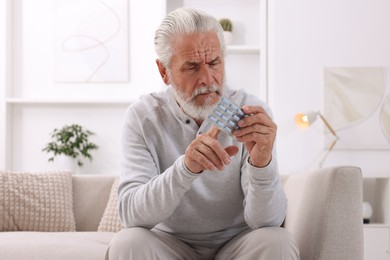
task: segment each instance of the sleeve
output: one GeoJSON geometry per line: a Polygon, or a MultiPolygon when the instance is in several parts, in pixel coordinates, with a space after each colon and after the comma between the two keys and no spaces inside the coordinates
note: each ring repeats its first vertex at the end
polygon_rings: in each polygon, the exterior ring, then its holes
{"type": "Polygon", "coordinates": [[[241,184],[245,195],[244,204],[244,215],[246,223],[253,229],[264,227],[280,226],[283,222],[286,214],[287,206],[287,200],[281,183],[279,179],[279,175],[277,169],[277,162],[274,156],[270,163],[265,168],[257,168],[250,165],[247,159],[246,159],[242,168],[241,184]]]}
{"type": "MultiPolygon", "coordinates": [[[[274,145],[271,162],[265,168],[258,168],[254,167],[249,163],[247,150],[244,154],[241,170],[241,185],[245,196],[244,203],[244,215],[246,223],[253,229],[264,227],[281,226],[285,218],[287,210],[287,201],[285,193],[279,178],[278,167],[275,145],[274,145]]],[[[268,114],[272,117],[272,113],[267,104],[261,102],[260,105],[264,106],[268,114]]]]}
{"type": "Polygon", "coordinates": [[[199,175],[190,173],[184,165],[184,155],[179,157],[171,167],[160,173],[147,146],[141,130],[141,124],[135,118],[135,113],[128,110],[126,114],[122,135],[122,152],[121,181],[118,189],[119,205],[119,211],[121,220],[125,228],[137,226],[145,227],[150,229],[170,216],[179,204],[183,196],[190,188],[192,183],[199,175]],[[130,123],[129,117],[132,119],[130,123]]]}

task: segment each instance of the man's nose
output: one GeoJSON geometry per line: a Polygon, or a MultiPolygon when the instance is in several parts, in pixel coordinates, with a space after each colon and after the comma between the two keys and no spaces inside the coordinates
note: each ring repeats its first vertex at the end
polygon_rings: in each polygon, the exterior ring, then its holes
{"type": "Polygon", "coordinates": [[[212,70],[207,64],[205,64],[200,66],[199,75],[199,79],[201,84],[204,85],[211,86],[214,82],[214,80],[212,70]]]}

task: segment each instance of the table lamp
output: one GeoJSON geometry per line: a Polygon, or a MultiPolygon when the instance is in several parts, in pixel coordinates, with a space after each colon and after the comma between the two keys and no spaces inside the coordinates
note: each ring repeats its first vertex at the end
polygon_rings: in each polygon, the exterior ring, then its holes
{"type": "Polygon", "coordinates": [[[316,111],[311,111],[307,113],[300,113],[296,114],[295,118],[295,122],[297,126],[303,129],[307,128],[315,122],[317,118],[320,118],[322,122],[323,122],[327,129],[332,135],[334,137],[332,142],[328,145],[327,150],[327,152],[322,159],[319,164],[321,168],[327,157],[334,147],[339,139],[335,131],[331,126],[329,123],[319,111],[315,112],[316,111]]]}

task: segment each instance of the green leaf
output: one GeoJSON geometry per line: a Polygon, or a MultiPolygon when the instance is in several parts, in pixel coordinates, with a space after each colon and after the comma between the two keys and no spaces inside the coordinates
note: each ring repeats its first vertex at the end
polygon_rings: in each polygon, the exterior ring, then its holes
{"type": "Polygon", "coordinates": [[[55,128],[51,134],[51,141],[41,150],[54,155],[48,159],[49,162],[54,161],[54,157],[61,154],[70,156],[75,159],[77,159],[77,162],[80,167],[84,165],[80,159],[82,158],[86,158],[92,161],[92,157],[90,153],[93,150],[98,150],[99,147],[94,143],[90,142],[89,137],[95,135],[95,133],[89,130],[85,129],[80,125],[76,124],[69,125],[71,126],[66,125],[59,129],[55,128]]]}

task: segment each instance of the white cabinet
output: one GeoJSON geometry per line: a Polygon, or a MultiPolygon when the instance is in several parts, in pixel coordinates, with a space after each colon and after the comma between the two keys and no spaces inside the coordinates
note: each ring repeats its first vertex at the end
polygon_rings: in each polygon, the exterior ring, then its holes
{"type": "Polygon", "coordinates": [[[390,197],[390,179],[386,177],[363,177],[363,200],[370,203],[372,208],[372,216],[370,220],[370,224],[364,224],[364,260],[390,260],[390,207],[389,203],[390,197]]]}
{"type": "Polygon", "coordinates": [[[390,226],[371,224],[373,225],[364,225],[364,260],[390,260],[390,226]]]}

